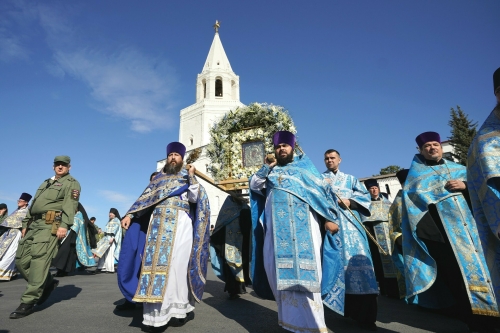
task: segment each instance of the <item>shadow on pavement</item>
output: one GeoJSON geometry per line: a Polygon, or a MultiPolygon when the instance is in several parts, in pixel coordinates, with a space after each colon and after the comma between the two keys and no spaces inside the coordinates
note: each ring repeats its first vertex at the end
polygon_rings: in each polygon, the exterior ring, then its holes
{"type": "Polygon", "coordinates": [[[74,285],[66,285],[57,288],[53,291],[47,301],[43,304],[36,308],[42,310],[62,301],[69,300],[76,297],[83,289],[74,285]]]}
{"type": "MultiPolygon", "coordinates": [[[[132,321],[130,322],[129,327],[136,327],[141,328],[143,327],[142,323],[143,317],[143,308],[144,307],[135,305],[137,306],[133,309],[123,310],[119,311],[115,309],[113,310],[113,314],[120,317],[132,317],[132,321]]],[[[125,298],[121,298],[123,299],[118,300],[113,303],[115,306],[119,304],[121,304],[125,302],[125,298]]]]}
{"type": "Polygon", "coordinates": [[[278,324],[278,317],[277,312],[246,299],[253,291],[247,287],[247,293],[240,298],[232,300],[228,299],[228,293],[224,292],[224,282],[207,280],[205,292],[211,294],[213,297],[204,298],[203,302],[210,306],[219,312],[225,317],[238,323],[249,332],[284,332],[278,324]],[[259,317],[259,321],[254,319],[259,317]]]}

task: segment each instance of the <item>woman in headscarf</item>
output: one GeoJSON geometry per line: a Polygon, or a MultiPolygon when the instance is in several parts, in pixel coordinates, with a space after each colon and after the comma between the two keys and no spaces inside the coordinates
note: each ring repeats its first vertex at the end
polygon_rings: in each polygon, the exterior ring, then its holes
{"type": "MultiPolygon", "coordinates": [[[[0,203],[0,224],[2,223],[4,219],[8,216],[8,209],[6,204],[4,203],[0,203]]],[[[6,230],[7,232],[7,228],[3,227],[0,226],[0,237],[6,230]]]]}
{"type": "Polygon", "coordinates": [[[98,264],[97,269],[101,269],[102,272],[113,273],[115,272],[114,266],[115,260],[118,261],[121,247],[122,231],[119,212],[116,208],[111,208],[109,214],[109,219],[104,236],[97,245],[97,248],[92,250],[92,253],[96,256],[100,258],[98,264]]]}
{"type": "Polygon", "coordinates": [[[95,248],[97,246],[95,237],[97,232],[94,225],[90,221],[86,212],[82,205],[79,203],[78,209],[73,226],[72,225],[71,229],[78,234],[76,241],[76,251],[77,255],[76,268],[83,268],[96,266],[96,262],[95,262],[91,248],[95,248]]]}
{"type": "Polygon", "coordinates": [[[95,246],[95,234],[92,233],[94,229],[90,229],[93,227],[89,220],[85,210],[81,203],[78,203],[77,213],[75,214],[74,221],[68,232],[66,237],[62,240],[58,251],[51,264],[58,269],[56,276],[58,277],[62,277],[73,271],[77,267],[91,267],[96,265],[94,258],[89,245],[92,241],[95,246]]]}

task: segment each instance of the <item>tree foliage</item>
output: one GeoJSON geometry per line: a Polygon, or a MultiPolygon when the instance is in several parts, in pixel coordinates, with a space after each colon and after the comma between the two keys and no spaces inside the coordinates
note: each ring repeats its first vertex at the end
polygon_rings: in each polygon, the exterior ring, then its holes
{"type": "Polygon", "coordinates": [[[374,176],[385,175],[394,173],[398,172],[398,171],[403,169],[402,167],[395,165],[390,165],[384,168],[380,169],[380,173],[376,175],[372,175],[374,176]]]}
{"type": "Polygon", "coordinates": [[[457,105],[457,109],[451,108],[449,124],[451,128],[451,137],[449,137],[450,143],[454,149],[452,155],[461,165],[466,165],[468,151],[472,141],[476,134],[477,130],[477,123],[469,119],[467,114],[457,105]]]}

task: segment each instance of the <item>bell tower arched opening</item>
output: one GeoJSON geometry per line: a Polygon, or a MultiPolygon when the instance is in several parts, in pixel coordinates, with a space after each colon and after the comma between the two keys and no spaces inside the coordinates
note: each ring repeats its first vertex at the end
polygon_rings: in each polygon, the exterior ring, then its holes
{"type": "Polygon", "coordinates": [[[215,81],[215,96],[218,97],[223,97],[223,84],[222,79],[221,77],[217,77],[215,81]]]}

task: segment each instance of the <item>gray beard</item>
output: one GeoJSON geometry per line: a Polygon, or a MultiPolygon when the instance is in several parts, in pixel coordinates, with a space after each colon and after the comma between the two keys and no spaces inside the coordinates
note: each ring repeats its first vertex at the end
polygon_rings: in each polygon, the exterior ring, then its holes
{"type": "Polygon", "coordinates": [[[176,164],[175,166],[171,164],[166,164],[164,170],[166,174],[176,174],[180,172],[183,166],[183,164],[176,164]]]}

